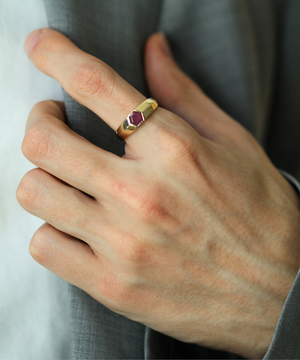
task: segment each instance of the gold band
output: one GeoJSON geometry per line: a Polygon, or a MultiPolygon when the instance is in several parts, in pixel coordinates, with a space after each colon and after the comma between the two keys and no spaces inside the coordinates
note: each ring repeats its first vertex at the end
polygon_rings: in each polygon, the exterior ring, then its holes
{"type": "Polygon", "coordinates": [[[149,98],[142,103],[135,109],[131,112],[119,127],[116,132],[116,134],[119,138],[124,139],[126,138],[136,130],[151,114],[155,111],[158,106],[158,103],[153,98],[149,98]]]}

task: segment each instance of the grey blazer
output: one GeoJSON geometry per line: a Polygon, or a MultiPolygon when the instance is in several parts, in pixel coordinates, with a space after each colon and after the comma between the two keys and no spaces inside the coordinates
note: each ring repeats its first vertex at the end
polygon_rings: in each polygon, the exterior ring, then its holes
{"type": "MultiPolygon", "coordinates": [[[[126,80],[146,96],[149,96],[143,72],[143,47],[147,38],[156,31],[163,31],[169,40],[175,59],[183,70],[198,83],[203,90],[224,110],[248,129],[264,147],[275,165],[300,179],[299,142],[300,126],[300,0],[295,0],[45,0],[49,26],[63,33],[82,49],[109,64],[126,80]]],[[[181,342],[159,333],[110,311],[81,290],[70,285],[69,290],[73,359],[154,359],[241,358],[235,355],[181,342]]],[[[298,275],[285,304],[271,345],[264,359],[287,358],[300,358],[300,275],[298,275]]],[[[124,153],[124,144],[116,139],[114,132],[94,114],[64,93],[69,124],[71,128],[102,148],[120,155],[124,153]]]]}

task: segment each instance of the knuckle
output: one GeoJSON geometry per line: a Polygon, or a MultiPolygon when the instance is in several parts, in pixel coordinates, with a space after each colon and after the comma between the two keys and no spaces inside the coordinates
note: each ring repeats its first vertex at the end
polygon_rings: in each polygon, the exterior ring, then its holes
{"type": "Polygon", "coordinates": [[[70,92],[72,96],[83,98],[96,96],[97,98],[106,99],[113,93],[114,76],[112,72],[106,67],[96,62],[91,61],[90,63],[81,64],[75,68],[71,76],[70,83],[70,92]]]}
{"type": "Polygon", "coordinates": [[[42,226],[37,230],[33,236],[29,245],[29,252],[31,256],[32,256],[34,260],[41,264],[45,264],[49,261],[50,255],[50,244],[49,246],[51,236],[49,227],[47,226],[42,226]]]}
{"type": "Polygon", "coordinates": [[[115,189],[115,194],[118,194],[119,199],[123,199],[127,206],[134,212],[136,217],[142,220],[152,221],[162,217],[165,213],[164,205],[162,200],[163,196],[158,184],[151,184],[147,186],[133,186],[129,184],[119,183],[116,190],[115,189]]]}
{"type": "Polygon", "coordinates": [[[40,202],[39,190],[43,171],[40,169],[34,169],[26,173],[19,185],[16,194],[17,199],[20,204],[24,209],[33,210],[38,206],[38,201],[40,202]]]}
{"type": "Polygon", "coordinates": [[[144,219],[151,221],[156,220],[160,218],[165,214],[165,210],[163,205],[162,198],[159,194],[159,191],[154,189],[155,190],[146,190],[140,193],[137,197],[133,199],[134,203],[134,208],[137,214],[144,219]]]}
{"type": "Polygon", "coordinates": [[[186,134],[175,130],[177,129],[163,128],[159,135],[158,135],[162,150],[161,153],[161,160],[164,166],[168,169],[179,170],[181,171],[190,167],[190,165],[194,165],[198,166],[199,157],[204,159],[207,155],[207,154],[203,145],[199,144],[199,142],[195,139],[186,135],[186,134]]]}
{"type": "Polygon", "coordinates": [[[172,136],[169,135],[169,137],[168,141],[172,141],[172,149],[171,160],[176,161],[176,162],[181,159],[185,159],[187,157],[193,156],[193,151],[191,144],[188,140],[183,137],[174,135],[172,133],[172,136]]]}
{"type": "Polygon", "coordinates": [[[139,234],[137,234],[133,231],[128,232],[123,231],[122,233],[117,233],[113,236],[114,242],[113,240],[114,245],[113,248],[118,260],[120,266],[125,268],[131,273],[131,278],[138,281],[140,276],[140,272],[147,264],[151,264],[155,261],[157,248],[153,244],[148,241],[144,241],[139,234]]]}
{"type": "Polygon", "coordinates": [[[22,145],[22,151],[25,157],[30,160],[34,161],[34,160],[38,161],[42,160],[49,154],[53,153],[54,149],[54,145],[52,139],[52,127],[50,123],[50,119],[44,117],[43,119],[36,121],[28,130],[24,138],[22,145]]]}
{"type": "Polygon", "coordinates": [[[100,289],[101,294],[109,301],[110,307],[116,311],[121,311],[127,308],[130,308],[134,298],[134,292],[132,287],[133,286],[121,279],[121,277],[113,274],[110,274],[105,276],[101,282],[100,289]]]}
{"type": "Polygon", "coordinates": [[[135,267],[140,265],[144,263],[145,255],[145,250],[140,242],[136,239],[131,236],[131,239],[126,241],[127,242],[123,242],[124,246],[121,246],[121,255],[123,259],[125,259],[126,263],[129,263],[128,262],[135,267]]]}

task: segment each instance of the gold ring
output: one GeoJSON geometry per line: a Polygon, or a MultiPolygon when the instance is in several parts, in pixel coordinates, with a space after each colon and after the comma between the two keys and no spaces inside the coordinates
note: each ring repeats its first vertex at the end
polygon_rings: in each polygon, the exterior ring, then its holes
{"type": "Polygon", "coordinates": [[[155,111],[158,106],[158,105],[157,101],[152,98],[148,98],[129,114],[119,127],[116,132],[117,137],[122,140],[126,138],[136,130],[151,114],[155,111]]]}

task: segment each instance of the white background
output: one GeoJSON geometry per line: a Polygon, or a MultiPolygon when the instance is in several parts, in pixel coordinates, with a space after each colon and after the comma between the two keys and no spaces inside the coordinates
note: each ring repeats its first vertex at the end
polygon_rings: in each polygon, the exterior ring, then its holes
{"type": "Polygon", "coordinates": [[[61,86],[53,79],[45,75],[35,68],[26,55],[23,48],[26,37],[32,30],[48,26],[43,0],[0,0],[0,7],[0,359],[28,359],[32,360],[61,359],[70,358],[70,335],[67,302],[67,283],[62,280],[35,262],[31,257],[28,251],[28,245],[33,234],[43,222],[25,212],[18,204],[15,197],[16,189],[23,175],[34,166],[25,159],[21,152],[21,144],[24,134],[26,119],[33,105],[37,102],[48,99],[62,100],[61,86]]]}

